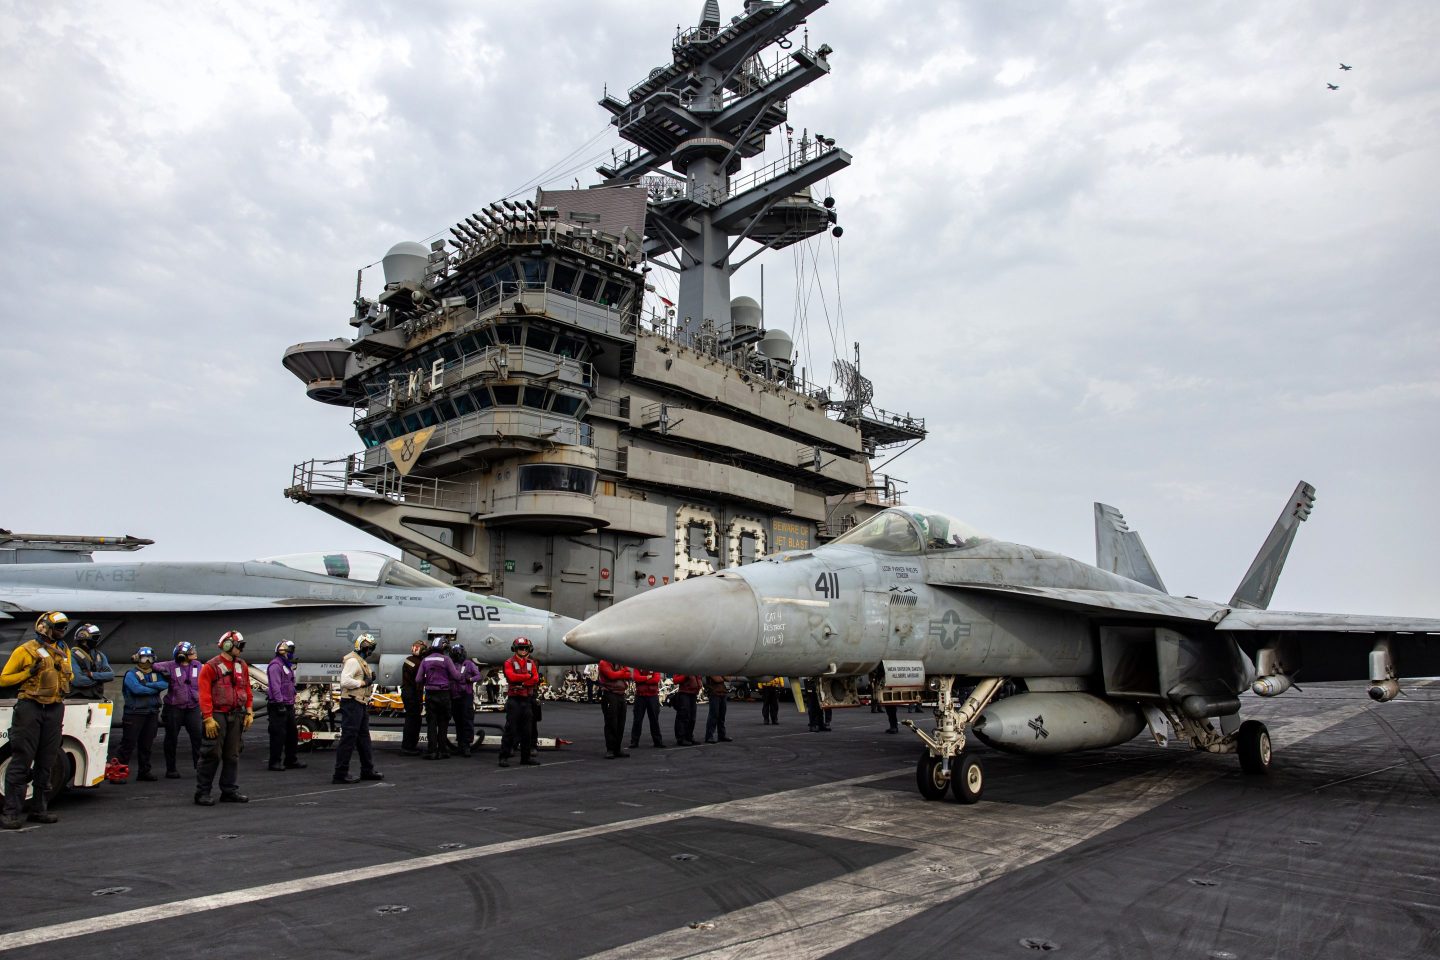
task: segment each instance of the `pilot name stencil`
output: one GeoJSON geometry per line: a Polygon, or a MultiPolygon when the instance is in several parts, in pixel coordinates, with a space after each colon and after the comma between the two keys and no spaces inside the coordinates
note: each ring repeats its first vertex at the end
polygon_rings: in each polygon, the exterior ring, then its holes
{"type": "Polygon", "coordinates": [[[883,573],[891,574],[897,579],[908,579],[914,576],[918,576],[920,572],[919,566],[886,564],[882,564],[880,568],[883,573]]]}

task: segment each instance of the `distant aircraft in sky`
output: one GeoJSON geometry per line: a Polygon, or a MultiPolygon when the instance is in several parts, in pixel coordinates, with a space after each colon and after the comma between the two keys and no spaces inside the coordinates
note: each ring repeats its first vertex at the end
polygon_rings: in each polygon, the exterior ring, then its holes
{"type": "Polygon", "coordinates": [[[1332,91],[1340,89],[1338,85],[1331,83],[1327,83],[1328,89],[1332,91]]]}
{"type": "Polygon", "coordinates": [[[1341,70],[1346,71],[1353,69],[1351,65],[1347,65],[1342,62],[1339,66],[1341,70]]]}
{"type": "MultiPolygon", "coordinates": [[[[1300,482],[1229,603],[1169,595],[1142,542],[1113,507],[1096,504],[1096,564],[1092,566],[1048,551],[993,539],[944,514],[907,507],[886,509],[824,546],[775,553],[758,561],[643,593],[602,611],[571,630],[565,642],[588,655],[673,672],[816,678],[823,697],[856,703],[856,677],[873,676],[882,703],[937,699],[933,732],[908,724],[925,744],[917,766],[917,785],[927,799],[938,799],[949,787],[962,803],[978,800],[984,782],[977,757],[966,750],[966,727],[992,747],[1035,756],[1123,744],[1147,729],[1159,745],[1177,741],[1210,753],[1236,753],[1246,773],[1265,773],[1273,756],[1269,733],[1258,719],[1241,720],[1242,693],[1275,696],[1291,688],[1302,663],[1308,680],[1370,679],[1369,696],[1382,703],[1400,694],[1397,664],[1416,677],[1440,672],[1440,619],[1270,611],[1268,607],[1297,527],[1310,514],[1315,489],[1300,482]],[[1017,693],[1001,699],[1013,681],[1017,693]]],[[[1376,554],[1360,546],[1357,563],[1376,554]]]]}

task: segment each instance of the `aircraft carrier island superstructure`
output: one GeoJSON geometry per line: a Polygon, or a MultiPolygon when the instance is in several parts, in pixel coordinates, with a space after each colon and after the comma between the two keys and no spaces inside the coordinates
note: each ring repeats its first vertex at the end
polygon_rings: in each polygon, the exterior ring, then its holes
{"type": "Polygon", "coordinates": [[[600,102],[631,149],[598,169],[602,182],[586,189],[538,190],[533,199],[503,200],[459,221],[444,241],[398,243],[384,258],[385,289],[372,299],[356,294],[353,337],[289,347],[283,361],[316,401],[348,407],[365,449],[342,459],[299,463],[286,493],[400,547],[408,558],[461,584],[577,617],[673,581],[748,562],[769,551],[815,545],[856,521],[876,500],[868,462],[880,450],[923,440],[924,421],[873,407],[869,382],[844,361],[834,395],[795,369],[790,335],[767,324],[755,299],[730,296],[730,274],[759,253],[839,231],[832,198],[815,199],[810,187],[847,167],[851,158],[829,138],[802,136],[778,162],[742,174],[742,163],[761,154],[770,133],[787,124],[789,95],[829,72],[830,47],[796,43],[792,35],[826,0],[753,1],[727,24],[709,0],[698,25],[676,35],[671,63],[653,70],[621,99],[607,94],[600,102]],[[679,274],[674,304],[653,295],[652,267],[679,274]]]}

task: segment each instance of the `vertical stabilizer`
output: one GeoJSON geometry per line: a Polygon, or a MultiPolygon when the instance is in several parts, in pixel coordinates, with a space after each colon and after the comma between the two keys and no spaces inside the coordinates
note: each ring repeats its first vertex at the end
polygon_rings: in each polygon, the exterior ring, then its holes
{"type": "Polygon", "coordinates": [[[1236,591],[1230,602],[1230,606],[1257,609],[1267,609],[1300,523],[1308,518],[1315,502],[1315,488],[1302,480],[1298,485],[1236,591]]]}
{"type": "Polygon", "coordinates": [[[1112,506],[1095,502],[1096,566],[1164,592],[1168,592],[1138,534],[1130,529],[1122,514],[1112,506]]]}

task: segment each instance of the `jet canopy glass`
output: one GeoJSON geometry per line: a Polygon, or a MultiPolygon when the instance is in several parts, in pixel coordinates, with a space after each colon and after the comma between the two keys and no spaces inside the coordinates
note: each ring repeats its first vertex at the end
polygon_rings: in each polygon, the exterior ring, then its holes
{"type": "Polygon", "coordinates": [[[964,548],[992,538],[960,520],[946,514],[915,508],[888,508],[834,540],[836,544],[851,544],[892,553],[917,553],[927,551],[964,548]]]}
{"type": "Polygon", "coordinates": [[[260,559],[260,563],[271,563],[301,572],[369,584],[402,587],[447,588],[447,584],[426,575],[386,555],[365,551],[341,551],[343,552],[296,554],[260,559]]]}

